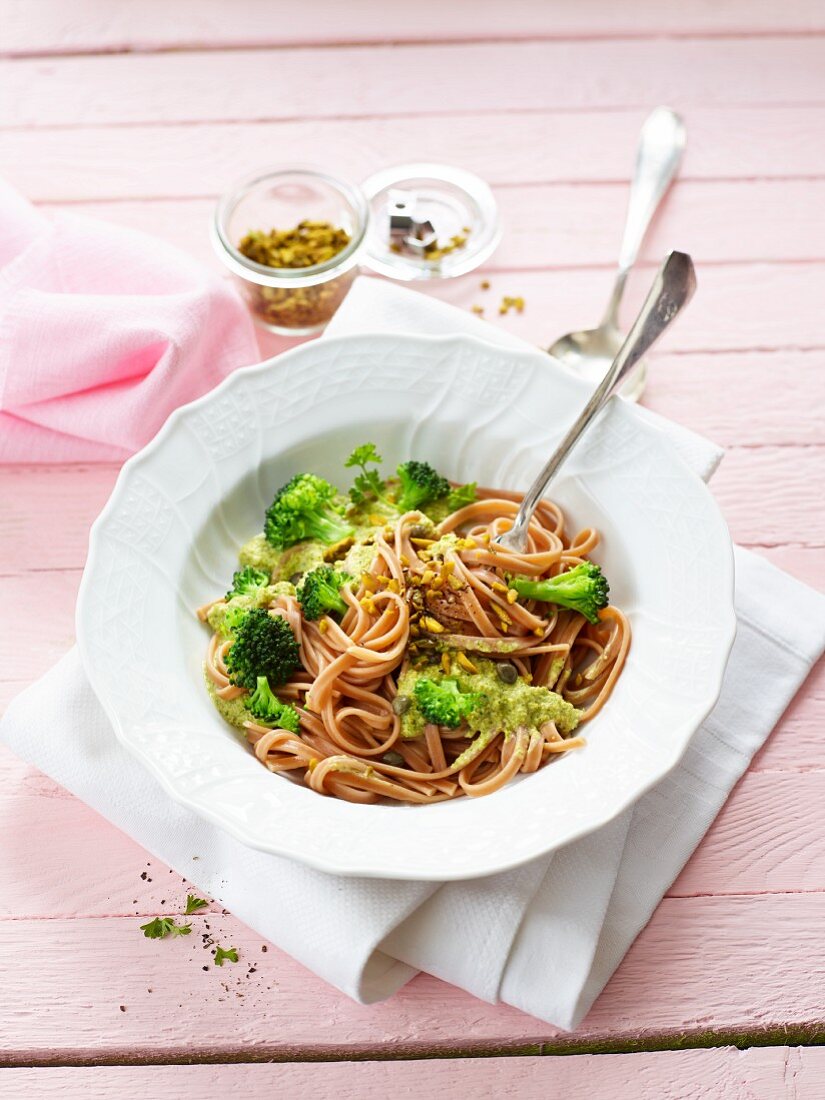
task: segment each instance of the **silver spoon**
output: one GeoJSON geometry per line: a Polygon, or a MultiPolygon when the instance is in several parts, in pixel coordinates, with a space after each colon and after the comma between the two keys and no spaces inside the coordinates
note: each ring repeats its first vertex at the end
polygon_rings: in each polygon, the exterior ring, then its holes
{"type": "Polygon", "coordinates": [[[696,288],[696,278],[692,260],[687,254],[673,251],[660,268],[636,320],[600,384],[569,431],[565,436],[524,497],[511,529],[497,536],[493,542],[516,553],[523,553],[527,545],[528,526],[536,507],[563,463],[593,421],[617,391],[628,374],[661,335],[691,298],[696,288]]]}
{"type": "MultiPolygon", "coordinates": [[[[602,377],[623,343],[618,326],[618,312],[628,275],[635,261],[647,231],[662,200],[677,172],[685,145],[685,127],[680,117],[667,107],[658,107],[650,114],[642,127],[617,273],[611,297],[603,319],[597,328],[570,333],[560,338],[548,348],[548,353],[595,385],[602,377]]],[[[642,363],[623,389],[622,396],[636,401],[645,387],[646,368],[642,363]]]]}

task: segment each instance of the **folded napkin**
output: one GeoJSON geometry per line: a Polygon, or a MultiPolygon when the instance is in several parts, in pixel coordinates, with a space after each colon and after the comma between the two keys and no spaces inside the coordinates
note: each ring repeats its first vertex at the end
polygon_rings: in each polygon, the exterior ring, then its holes
{"type": "MultiPolygon", "coordinates": [[[[338,878],[248,848],[170,800],[138,762],[120,746],[83,673],[76,649],[10,705],[0,735],[19,755],[36,765],[299,961],[354,998],[367,1003],[387,997],[422,969],[491,1002],[502,1000],[559,1027],[572,1028],[583,1017],[695,847],[825,646],[825,600],[751,553],[736,550],[738,631],[720,700],[676,769],[631,809],[594,834],[516,870],[478,880],[450,884],[338,878]]],[[[454,309],[372,279],[357,281],[331,328],[335,333],[352,330],[468,331],[515,346],[525,346],[454,309]]],[[[680,430],[673,441],[696,469],[708,474],[719,457],[715,447],[680,430]]],[[[656,417],[653,422],[669,433],[672,428],[656,417]]]]}
{"type": "Polygon", "coordinates": [[[233,368],[259,360],[253,326],[243,304],[225,281],[211,274],[175,248],[137,232],[73,214],[61,214],[48,220],[0,179],[0,462],[42,462],[121,460],[148,443],[173,409],[210,390],[233,368]]]}

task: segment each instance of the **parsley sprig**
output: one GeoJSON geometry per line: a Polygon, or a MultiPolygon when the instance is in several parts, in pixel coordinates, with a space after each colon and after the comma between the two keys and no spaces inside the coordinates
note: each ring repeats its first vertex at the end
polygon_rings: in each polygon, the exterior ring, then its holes
{"type": "Polygon", "coordinates": [[[381,479],[378,469],[367,469],[372,465],[379,466],[383,459],[378,453],[374,443],[365,443],[355,448],[344,464],[346,468],[357,467],[362,471],[355,478],[352,486],[349,491],[350,500],[355,504],[361,504],[373,499],[380,500],[386,502],[384,495],[386,484],[385,480],[381,479]]]}
{"type": "MultiPolygon", "coordinates": [[[[191,924],[182,924],[178,925],[173,917],[157,917],[140,927],[146,938],[155,939],[162,939],[168,936],[176,937],[190,934],[192,930],[191,924]]],[[[208,907],[208,901],[188,893],[184,912],[186,916],[208,907]]]]}
{"type": "Polygon", "coordinates": [[[155,939],[162,939],[170,935],[174,937],[184,935],[189,935],[192,929],[190,924],[180,925],[176,924],[174,918],[168,917],[156,917],[151,921],[141,926],[140,927],[146,938],[155,939]]]}
{"type": "Polygon", "coordinates": [[[238,956],[237,949],[233,948],[225,949],[217,945],[214,957],[215,964],[219,966],[223,966],[225,960],[229,960],[232,962],[238,962],[238,956]]]}
{"type": "Polygon", "coordinates": [[[209,902],[188,893],[185,910],[185,915],[189,915],[196,912],[201,909],[208,907],[209,902]]]}

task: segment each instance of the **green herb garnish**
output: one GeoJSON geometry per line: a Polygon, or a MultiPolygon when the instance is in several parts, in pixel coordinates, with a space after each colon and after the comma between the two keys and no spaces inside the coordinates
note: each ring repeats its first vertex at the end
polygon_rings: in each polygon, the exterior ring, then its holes
{"type": "Polygon", "coordinates": [[[201,909],[208,907],[208,901],[189,894],[186,901],[185,914],[189,915],[196,912],[201,909]]]}
{"type": "Polygon", "coordinates": [[[361,504],[373,498],[380,500],[384,500],[383,493],[387,483],[381,478],[377,469],[367,469],[371,464],[380,465],[382,458],[378,453],[373,443],[365,443],[355,448],[346,461],[345,467],[358,467],[362,471],[355,478],[352,486],[349,491],[350,498],[354,504],[361,504]]]}
{"type": "Polygon", "coordinates": [[[237,950],[233,947],[226,950],[217,945],[214,957],[215,964],[219,966],[223,966],[225,960],[229,960],[232,962],[238,962],[238,957],[237,950]]]}
{"type": "Polygon", "coordinates": [[[176,925],[174,918],[164,917],[158,917],[144,925],[140,926],[146,938],[155,939],[161,939],[170,935],[175,936],[187,935],[191,933],[191,925],[176,925]]]}

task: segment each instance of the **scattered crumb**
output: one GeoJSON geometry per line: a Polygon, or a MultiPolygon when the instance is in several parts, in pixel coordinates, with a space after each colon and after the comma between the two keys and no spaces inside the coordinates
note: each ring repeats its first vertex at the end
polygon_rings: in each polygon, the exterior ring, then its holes
{"type": "Polygon", "coordinates": [[[267,945],[263,944],[261,947],[261,951],[265,954],[268,950],[268,949],[267,945]]]}
{"type": "Polygon", "coordinates": [[[210,969],[208,965],[203,965],[202,968],[203,971],[207,971],[210,969]]]}
{"type": "Polygon", "coordinates": [[[485,279],[480,282],[480,288],[483,290],[487,290],[490,288],[490,284],[489,280],[485,279]]]}
{"type": "Polygon", "coordinates": [[[473,305],[471,308],[471,312],[479,316],[484,315],[484,307],[477,305],[473,305]]]}
{"type": "Polygon", "coordinates": [[[517,313],[521,314],[523,312],[525,303],[523,297],[517,297],[503,296],[498,312],[502,315],[509,313],[511,308],[515,309],[517,313]]]}
{"type": "Polygon", "coordinates": [[[121,1004],[120,1006],[119,1004],[119,1008],[121,1012],[126,1012],[126,1006],[121,1004]]]}
{"type": "Polygon", "coordinates": [[[140,876],[142,880],[146,881],[148,878],[147,872],[143,871],[140,876]]]}

